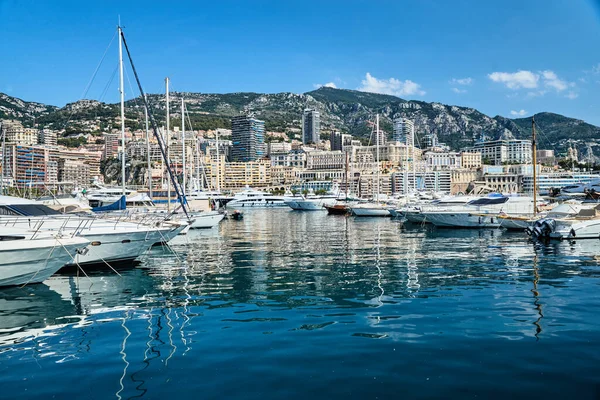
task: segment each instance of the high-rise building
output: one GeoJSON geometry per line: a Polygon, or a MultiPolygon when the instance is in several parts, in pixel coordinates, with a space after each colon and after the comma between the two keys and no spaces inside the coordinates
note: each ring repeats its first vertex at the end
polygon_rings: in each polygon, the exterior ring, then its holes
{"type": "Polygon", "coordinates": [[[231,158],[233,162],[245,162],[254,161],[263,157],[266,153],[266,147],[264,141],[264,122],[249,116],[240,116],[232,118],[232,134],[231,132],[232,145],[231,158]]]}
{"type": "Polygon", "coordinates": [[[348,134],[342,134],[336,131],[331,133],[330,139],[331,151],[338,150],[343,151],[345,146],[351,146],[352,142],[352,136],[348,134]]]}
{"type": "Polygon", "coordinates": [[[414,132],[415,130],[413,121],[409,120],[405,118],[395,118],[393,125],[393,141],[411,145],[411,137],[414,137],[414,132]]]}
{"type": "Polygon", "coordinates": [[[302,130],[303,144],[315,143],[319,143],[320,139],[320,114],[318,111],[311,109],[305,109],[303,113],[302,120],[302,130]]]}
{"type": "Polygon", "coordinates": [[[40,144],[56,146],[57,144],[57,132],[53,130],[45,129],[38,131],[38,143],[40,144]]]}
{"type": "Polygon", "coordinates": [[[103,159],[109,159],[117,157],[119,153],[119,148],[120,142],[119,144],[120,139],[118,134],[109,133],[105,133],[105,146],[103,154],[103,159]]]}
{"type": "Polygon", "coordinates": [[[378,132],[377,133],[375,128],[371,134],[370,141],[373,146],[383,146],[387,143],[386,136],[387,136],[385,131],[384,131],[380,128],[378,132]]]}

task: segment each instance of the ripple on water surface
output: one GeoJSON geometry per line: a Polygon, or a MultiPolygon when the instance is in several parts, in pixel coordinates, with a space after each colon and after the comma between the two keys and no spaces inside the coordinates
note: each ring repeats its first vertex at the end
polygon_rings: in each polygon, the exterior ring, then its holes
{"type": "Polygon", "coordinates": [[[596,396],[600,369],[599,277],[600,242],[530,244],[523,235],[497,230],[455,230],[406,225],[387,219],[359,219],[331,216],[323,212],[300,213],[276,209],[247,211],[242,221],[224,220],[217,229],[192,232],[173,241],[175,255],[166,248],[153,248],[136,267],[120,270],[121,277],[111,272],[95,272],[88,277],[57,275],[41,285],[0,289],[0,385],[9,397],[146,398],[173,396],[184,398],[306,398],[385,398],[570,396],[575,390],[581,398],[596,396]]]}

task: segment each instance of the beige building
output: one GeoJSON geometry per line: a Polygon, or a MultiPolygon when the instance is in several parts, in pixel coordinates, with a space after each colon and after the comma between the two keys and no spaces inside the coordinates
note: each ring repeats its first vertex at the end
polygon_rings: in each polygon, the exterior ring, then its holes
{"type": "Polygon", "coordinates": [[[271,165],[269,161],[259,160],[258,161],[246,162],[240,162],[224,163],[224,180],[222,188],[231,189],[239,189],[246,186],[257,187],[263,187],[271,185],[272,178],[271,175],[271,165]]]}
{"type": "Polygon", "coordinates": [[[472,168],[474,169],[482,167],[482,156],[480,152],[463,152],[460,154],[461,158],[461,167],[467,169],[472,168]]]}
{"type": "Polygon", "coordinates": [[[90,184],[91,180],[90,170],[90,166],[83,162],[79,160],[65,159],[60,159],[58,163],[59,179],[62,182],[70,182],[78,186],[82,186],[84,187],[90,184]]]}
{"type": "Polygon", "coordinates": [[[306,153],[306,168],[309,170],[318,170],[341,169],[345,168],[346,162],[346,153],[338,150],[336,151],[313,151],[306,153]]]}
{"type": "Polygon", "coordinates": [[[31,145],[36,145],[38,142],[38,131],[33,128],[25,128],[20,122],[16,121],[4,121],[3,124],[5,131],[6,139],[6,143],[16,144],[28,146],[31,145]]]}
{"type": "Polygon", "coordinates": [[[287,166],[271,166],[271,183],[273,186],[282,185],[288,185],[292,184],[296,182],[296,168],[287,166]]]}
{"type": "Polygon", "coordinates": [[[458,169],[450,171],[451,177],[451,183],[450,192],[451,194],[466,193],[468,187],[470,183],[481,179],[481,174],[479,171],[468,169],[458,169]]]}

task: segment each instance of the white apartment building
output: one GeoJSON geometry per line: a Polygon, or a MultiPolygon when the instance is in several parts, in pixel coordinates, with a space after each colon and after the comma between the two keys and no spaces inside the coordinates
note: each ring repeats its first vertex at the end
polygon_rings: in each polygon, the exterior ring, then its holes
{"type": "Polygon", "coordinates": [[[450,193],[451,189],[451,171],[446,171],[412,172],[405,171],[392,173],[392,189],[393,193],[399,193],[404,194],[412,191],[416,188],[418,190],[428,190],[446,193],[450,193]]]}
{"type": "Polygon", "coordinates": [[[300,151],[293,151],[288,153],[278,154],[272,154],[270,158],[272,166],[283,167],[289,167],[304,168],[306,167],[307,153],[300,151]]]}
{"type": "Polygon", "coordinates": [[[513,139],[511,140],[496,140],[477,143],[467,151],[474,152],[480,152],[483,160],[487,159],[492,165],[500,165],[504,163],[532,163],[532,157],[531,140],[519,140],[513,139]]]}
{"type": "Polygon", "coordinates": [[[453,169],[460,168],[462,164],[461,160],[462,158],[460,153],[456,152],[437,152],[427,151],[423,156],[428,170],[438,170],[453,169]]]}
{"type": "Polygon", "coordinates": [[[309,170],[323,170],[340,169],[344,169],[346,164],[346,153],[338,150],[334,151],[313,151],[306,154],[306,168],[309,170]]]}
{"type": "Polygon", "coordinates": [[[270,142],[268,145],[268,155],[287,153],[291,151],[292,147],[291,143],[287,142],[270,142]]]}
{"type": "Polygon", "coordinates": [[[402,143],[410,145],[413,143],[415,129],[414,122],[405,118],[395,118],[393,124],[393,141],[402,143]]]}

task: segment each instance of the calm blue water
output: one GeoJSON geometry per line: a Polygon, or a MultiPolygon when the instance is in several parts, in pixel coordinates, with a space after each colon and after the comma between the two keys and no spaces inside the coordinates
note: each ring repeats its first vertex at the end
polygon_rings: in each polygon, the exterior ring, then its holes
{"type": "Polygon", "coordinates": [[[177,256],[160,249],[153,250],[138,266],[115,273],[96,273],[87,278],[70,275],[54,276],[46,284],[0,290],[0,397],[9,398],[195,398],[237,398],[260,399],[289,398],[414,398],[565,397],[592,398],[600,395],[600,242],[560,243],[534,247],[523,235],[493,230],[477,231],[406,227],[388,219],[360,219],[278,210],[251,210],[242,221],[224,221],[218,229],[191,233],[173,246],[177,256]]]}

